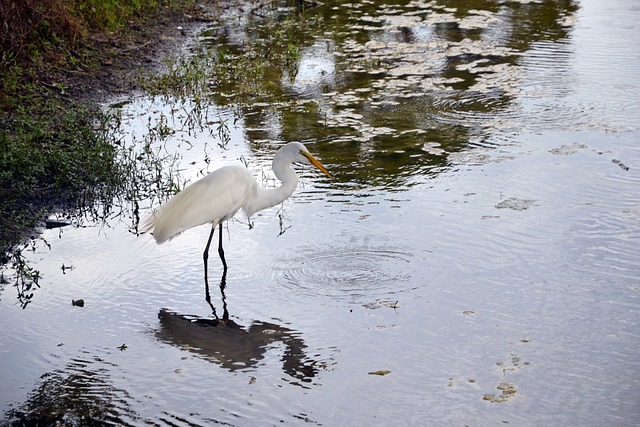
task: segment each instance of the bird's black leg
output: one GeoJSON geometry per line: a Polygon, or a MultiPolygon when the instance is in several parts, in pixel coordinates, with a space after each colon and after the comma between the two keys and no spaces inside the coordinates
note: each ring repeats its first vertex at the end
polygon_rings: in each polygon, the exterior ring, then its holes
{"type": "Polygon", "coordinates": [[[208,241],[203,254],[204,268],[205,290],[205,298],[207,302],[212,309],[214,316],[218,318],[216,311],[212,303],[209,290],[208,277],[208,260],[209,250],[213,235],[215,230],[215,226],[212,226],[211,232],[209,236],[208,241]]]}
{"type": "Polygon", "coordinates": [[[223,265],[223,270],[224,276],[226,276],[227,268],[227,264],[224,256],[224,252],[222,244],[223,237],[222,236],[222,221],[219,225],[219,241],[218,252],[223,265]]]}
{"type": "Polygon", "coordinates": [[[226,288],[226,273],[227,273],[226,269],[224,269],[220,284],[220,290],[222,299],[223,307],[223,315],[222,319],[223,321],[227,321],[229,319],[229,315],[227,306],[225,290],[226,288]]]}
{"type": "Polygon", "coordinates": [[[225,321],[229,319],[229,314],[227,308],[226,298],[225,291],[226,286],[227,264],[224,256],[224,252],[222,244],[223,237],[222,236],[222,222],[219,225],[219,241],[218,252],[223,265],[223,274],[220,283],[220,290],[222,298],[223,308],[223,315],[222,320],[225,321]]]}

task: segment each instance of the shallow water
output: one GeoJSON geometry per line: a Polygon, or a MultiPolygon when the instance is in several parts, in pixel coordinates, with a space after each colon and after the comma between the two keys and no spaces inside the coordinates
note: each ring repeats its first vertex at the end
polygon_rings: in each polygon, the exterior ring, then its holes
{"type": "MultiPolygon", "coordinates": [[[[219,102],[206,110],[211,120],[229,119],[231,142],[222,149],[208,131],[186,125],[193,105],[134,96],[122,108],[124,139],[140,140],[161,117],[174,132],[161,146],[168,153],[179,153],[180,175],[189,182],[220,166],[244,159],[261,183],[272,185],[269,160],[280,143],[301,139],[335,176],[332,181],[310,168],[302,168],[299,190],[282,205],[255,215],[251,230],[240,216],[223,233],[228,269],[225,301],[232,320],[225,326],[214,321],[204,300],[201,254],[208,236],[208,227],[196,228],[159,247],[148,237],[131,234],[129,220],[43,231],[50,248],[40,245],[27,258],[41,273],[40,287],[25,311],[15,302],[15,289],[6,285],[1,294],[0,369],[0,410],[27,413],[37,407],[66,414],[70,424],[87,414],[108,424],[141,425],[271,425],[278,424],[363,425],[634,425],[640,417],[640,251],[640,66],[638,60],[640,9],[631,2],[590,0],[579,2],[411,2],[406,6],[387,3],[332,3],[304,12],[314,19],[300,53],[297,75],[282,77],[283,95],[236,108],[219,102]],[[82,297],[84,308],[70,305],[82,297]]],[[[201,42],[243,44],[242,20],[209,28],[201,42]]],[[[214,250],[210,259],[214,304],[221,315],[223,301],[215,283],[222,271],[214,250]]]]}

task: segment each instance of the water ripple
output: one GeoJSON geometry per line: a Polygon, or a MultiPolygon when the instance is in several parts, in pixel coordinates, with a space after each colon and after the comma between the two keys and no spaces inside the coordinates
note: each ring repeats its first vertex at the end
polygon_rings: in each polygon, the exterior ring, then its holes
{"type": "Polygon", "coordinates": [[[9,413],[10,417],[21,420],[24,425],[57,425],[63,417],[66,425],[83,425],[89,413],[94,425],[117,425],[130,426],[129,421],[137,418],[136,412],[132,408],[132,404],[139,403],[132,400],[128,392],[113,383],[108,370],[116,365],[104,361],[103,357],[108,355],[108,351],[102,351],[97,356],[83,349],[80,355],[72,358],[66,366],[40,376],[37,387],[30,395],[28,400],[22,405],[14,407],[9,413]]]}
{"type": "Polygon", "coordinates": [[[278,284],[288,289],[308,295],[328,297],[336,300],[371,298],[372,294],[382,296],[417,288],[412,272],[413,256],[401,251],[386,249],[365,249],[347,250],[343,248],[320,251],[314,249],[302,250],[298,255],[277,260],[271,268],[278,284]]]}

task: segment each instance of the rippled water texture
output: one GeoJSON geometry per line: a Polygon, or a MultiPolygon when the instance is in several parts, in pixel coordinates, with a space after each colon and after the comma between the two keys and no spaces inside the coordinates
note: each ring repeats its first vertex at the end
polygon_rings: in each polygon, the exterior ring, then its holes
{"type": "MultiPolygon", "coordinates": [[[[311,168],[301,168],[299,190],[284,204],[254,216],[252,229],[241,216],[222,230],[228,268],[224,302],[218,286],[223,270],[214,250],[209,263],[213,302],[220,317],[228,309],[229,322],[214,319],[204,300],[202,254],[209,230],[200,226],[161,246],[130,232],[131,220],[125,215],[106,224],[87,224],[46,231],[28,260],[43,276],[26,310],[15,303],[15,289],[6,284],[0,295],[0,406],[6,419],[42,413],[72,425],[85,417],[117,425],[430,425],[546,425],[631,426],[640,421],[640,84],[640,8],[633,1],[520,1],[498,2],[414,0],[410,2],[332,2],[304,11],[297,62],[275,78],[276,94],[235,105],[233,83],[211,88],[216,103],[200,112],[194,102],[131,96],[119,104],[123,142],[144,141],[152,128],[170,130],[153,148],[177,161],[181,180],[192,181],[220,166],[244,161],[263,186],[276,183],[268,167],[278,145],[301,139],[334,175],[332,181],[311,168]],[[228,122],[231,140],[219,147],[213,127],[228,122]],[[206,114],[205,129],[193,125],[193,114],[206,114]],[[83,298],[84,307],[70,304],[83,298]]],[[[195,49],[215,56],[223,48],[241,52],[256,35],[246,29],[269,19],[249,14],[222,20],[205,29],[195,49]]],[[[145,216],[157,200],[141,203],[145,216]]]]}

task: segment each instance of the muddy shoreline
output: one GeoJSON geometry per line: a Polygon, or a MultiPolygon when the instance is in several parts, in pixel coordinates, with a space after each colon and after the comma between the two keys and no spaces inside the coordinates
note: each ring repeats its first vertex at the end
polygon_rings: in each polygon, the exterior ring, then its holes
{"type": "Polygon", "coordinates": [[[91,37],[92,46],[86,46],[100,65],[96,69],[74,70],[59,70],[59,74],[54,73],[48,76],[43,76],[43,85],[56,94],[86,104],[99,104],[114,98],[119,94],[132,92],[139,90],[140,75],[146,73],[153,74],[161,71],[165,59],[182,51],[195,40],[195,35],[208,24],[217,20],[222,9],[231,7],[215,0],[211,0],[183,10],[177,11],[166,8],[141,23],[130,24],[125,33],[118,35],[97,34],[91,37]]]}

